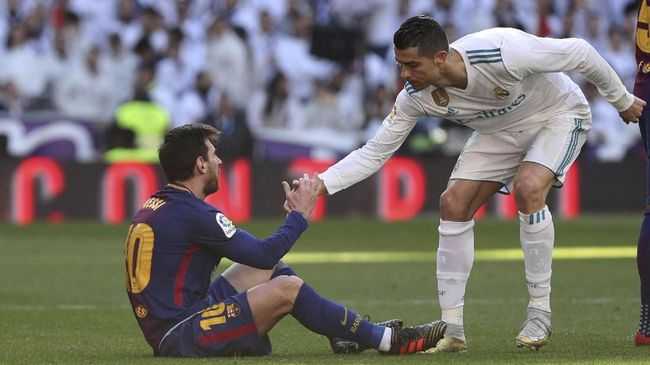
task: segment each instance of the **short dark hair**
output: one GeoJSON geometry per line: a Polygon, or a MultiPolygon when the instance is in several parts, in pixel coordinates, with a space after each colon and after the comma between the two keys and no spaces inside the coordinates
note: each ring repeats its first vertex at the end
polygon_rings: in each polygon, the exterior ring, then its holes
{"type": "Polygon", "coordinates": [[[215,128],[211,126],[203,124],[189,124],[171,129],[165,136],[163,144],[159,148],[159,157],[160,163],[168,182],[181,181],[188,179],[193,175],[196,158],[202,156],[207,159],[208,148],[205,143],[206,140],[213,144],[216,149],[221,132],[215,128]]]}
{"type": "Polygon", "coordinates": [[[417,47],[420,54],[432,55],[440,51],[448,51],[449,45],[447,37],[442,27],[432,17],[425,15],[421,15],[412,17],[403,22],[398,30],[394,33],[394,44],[397,49],[404,49],[413,47],[417,47]]]}

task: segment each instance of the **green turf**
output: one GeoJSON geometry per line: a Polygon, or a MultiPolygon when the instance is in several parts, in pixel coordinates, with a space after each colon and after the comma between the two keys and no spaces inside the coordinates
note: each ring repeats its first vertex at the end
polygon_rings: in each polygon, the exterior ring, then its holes
{"type": "MultiPolygon", "coordinates": [[[[638,283],[634,259],[558,260],[554,263],[553,297],[554,331],[551,344],[537,353],[517,350],[512,343],[523,317],[526,300],[522,262],[476,262],[469,286],[465,314],[470,350],[465,354],[421,355],[399,358],[379,356],[372,352],[354,356],[331,356],[324,338],[309,333],[289,317],[271,332],[275,353],[268,358],[190,360],[153,358],[139,331],[128,304],[124,287],[122,247],[126,226],[106,226],[94,224],[64,224],[21,227],[0,224],[0,364],[77,364],[200,363],[331,364],[466,363],[642,363],[650,361],[650,348],[634,348],[631,337],[638,317],[638,283]]],[[[346,263],[334,264],[296,264],[296,271],[322,293],[378,319],[400,316],[410,323],[430,321],[439,315],[434,296],[433,263],[346,263]]],[[[432,218],[392,224],[360,219],[346,219],[313,225],[296,246],[294,251],[423,251],[434,247],[434,224],[432,218]]],[[[556,230],[557,247],[634,245],[640,218],[603,216],[559,223],[556,230]]],[[[518,248],[518,226],[514,223],[487,220],[477,224],[477,249],[518,248]]],[[[278,221],[244,225],[259,236],[271,233],[278,221]]]]}

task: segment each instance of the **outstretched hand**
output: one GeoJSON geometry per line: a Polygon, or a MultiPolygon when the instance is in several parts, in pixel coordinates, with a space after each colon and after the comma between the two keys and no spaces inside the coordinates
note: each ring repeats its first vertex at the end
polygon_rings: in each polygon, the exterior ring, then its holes
{"type": "Polygon", "coordinates": [[[635,96],[635,100],[633,104],[627,109],[619,113],[620,116],[626,124],[632,122],[637,124],[641,115],[646,104],[645,101],[635,96]]]}
{"type": "Polygon", "coordinates": [[[284,190],[286,198],[284,205],[284,208],[287,212],[294,211],[301,213],[305,219],[309,220],[314,209],[319,192],[320,186],[320,180],[316,177],[311,177],[306,174],[303,177],[296,181],[292,182],[293,188],[286,181],[282,181],[282,186],[284,190]]]}
{"type": "MultiPolygon", "coordinates": [[[[318,175],[319,174],[316,174],[312,177],[316,182],[318,190],[318,195],[321,195],[326,196],[329,194],[324,182],[318,175]]],[[[304,176],[307,176],[306,173],[305,175],[299,179],[294,179],[292,182],[292,188],[296,188],[304,178],[304,176]]]]}

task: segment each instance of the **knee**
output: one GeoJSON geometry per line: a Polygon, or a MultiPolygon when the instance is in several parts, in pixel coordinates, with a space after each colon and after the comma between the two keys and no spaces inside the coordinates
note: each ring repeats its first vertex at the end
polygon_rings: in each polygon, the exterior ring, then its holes
{"type": "Polygon", "coordinates": [[[445,220],[464,221],[470,220],[472,218],[470,212],[469,205],[458,193],[451,189],[447,189],[440,195],[440,206],[441,218],[445,220]]]}
{"type": "Polygon", "coordinates": [[[274,283],[274,294],[282,305],[287,307],[287,312],[291,310],[295,302],[297,296],[304,282],[303,280],[296,276],[291,276],[281,275],[272,280],[274,283]]]}
{"type": "Polygon", "coordinates": [[[544,184],[531,177],[523,176],[514,180],[513,189],[519,210],[529,213],[525,210],[534,209],[543,205],[545,198],[545,192],[547,188],[544,184]]]}

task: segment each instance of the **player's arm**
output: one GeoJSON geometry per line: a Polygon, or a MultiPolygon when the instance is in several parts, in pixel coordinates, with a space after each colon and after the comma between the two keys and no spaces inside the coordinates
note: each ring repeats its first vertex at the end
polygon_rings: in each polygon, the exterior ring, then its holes
{"type": "Polygon", "coordinates": [[[308,225],[307,220],[299,213],[294,211],[288,214],[283,225],[276,230],[273,234],[266,238],[261,239],[242,229],[238,229],[232,238],[222,244],[218,249],[219,253],[233,261],[257,268],[262,269],[272,269],[285,254],[291,249],[302,233],[307,229],[308,225]]]}
{"type": "Polygon", "coordinates": [[[320,189],[321,194],[333,194],[365,179],[380,169],[383,165],[403,143],[415,125],[418,117],[425,112],[420,107],[405,90],[402,90],[398,96],[392,111],[384,120],[381,126],[373,138],[366,142],[364,146],[352,152],[318,176],[322,182],[320,189]]]}
{"type": "Polygon", "coordinates": [[[308,226],[307,220],[298,212],[292,212],[286,216],[284,223],[272,234],[265,238],[258,238],[243,229],[236,227],[223,214],[216,211],[212,214],[197,218],[199,221],[192,241],[211,250],[217,255],[224,257],[236,262],[260,269],[272,269],[277,263],[291,248],[308,226]]]}
{"type": "Polygon", "coordinates": [[[288,214],[283,225],[278,228],[273,234],[266,238],[260,239],[244,230],[236,228],[233,223],[221,213],[214,210],[212,214],[202,214],[199,220],[198,233],[195,238],[198,242],[208,247],[221,256],[226,257],[236,262],[260,269],[272,269],[278,262],[293,246],[300,236],[308,228],[308,220],[315,206],[317,194],[317,182],[307,176],[293,192],[285,181],[282,185],[286,194],[288,214]]]}
{"type": "Polygon", "coordinates": [[[502,53],[504,64],[510,73],[518,80],[537,73],[562,72],[578,72],[586,79],[597,87],[599,91],[619,112],[625,121],[632,121],[640,117],[640,110],[636,113],[638,107],[642,108],[645,103],[627,91],[621,80],[613,69],[587,41],[577,38],[559,39],[538,37],[518,30],[510,30],[505,38],[502,53]]]}

